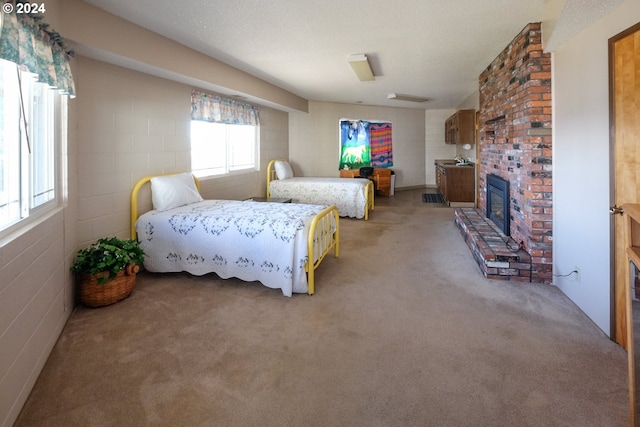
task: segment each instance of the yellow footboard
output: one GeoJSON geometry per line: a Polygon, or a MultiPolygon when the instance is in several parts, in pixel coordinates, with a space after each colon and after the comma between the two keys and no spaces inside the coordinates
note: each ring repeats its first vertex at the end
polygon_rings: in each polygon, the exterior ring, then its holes
{"type": "Polygon", "coordinates": [[[309,231],[308,240],[308,260],[305,269],[308,275],[308,294],[311,295],[315,292],[315,284],[314,282],[315,270],[327,254],[333,248],[335,257],[339,257],[339,214],[338,209],[334,206],[330,206],[322,211],[312,220],[309,231]]]}
{"type": "Polygon", "coordinates": [[[364,219],[368,221],[369,211],[370,210],[374,210],[375,206],[375,188],[374,183],[370,181],[367,185],[365,190],[366,194],[365,213],[364,219]]]}

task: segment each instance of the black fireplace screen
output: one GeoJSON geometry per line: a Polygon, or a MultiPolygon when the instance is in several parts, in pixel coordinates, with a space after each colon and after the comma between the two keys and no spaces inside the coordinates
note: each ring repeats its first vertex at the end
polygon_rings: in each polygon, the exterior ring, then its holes
{"type": "Polygon", "coordinates": [[[510,222],[509,189],[509,182],[496,175],[488,174],[487,179],[486,217],[497,225],[506,236],[510,236],[510,222]]]}

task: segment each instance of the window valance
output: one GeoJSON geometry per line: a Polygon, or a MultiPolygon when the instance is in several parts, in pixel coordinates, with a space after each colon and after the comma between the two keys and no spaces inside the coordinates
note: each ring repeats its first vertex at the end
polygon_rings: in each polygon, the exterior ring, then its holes
{"type": "Polygon", "coordinates": [[[259,125],[259,108],[252,105],[210,94],[194,90],[192,93],[192,120],[198,120],[211,122],[228,124],[255,125],[259,125]]]}
{"type": "MultiPolygon", "coordinates": [[[[75,96],[75,87],[68,59],[74,55],[73,51],[67,46],[60,34],[51,29],[40,14],[19,14],[2,12],[2,24],[0,36],[0,58],[17,64],[20,70],[37,75],[38,80],[71,96],[75,96]]],[[[11,1],[7,3],[15,3],[11,1]]]]}

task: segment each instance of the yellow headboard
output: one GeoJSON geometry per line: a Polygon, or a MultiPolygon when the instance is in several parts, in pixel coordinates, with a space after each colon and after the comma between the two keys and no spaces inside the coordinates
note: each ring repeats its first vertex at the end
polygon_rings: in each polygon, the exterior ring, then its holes
{"type": "MultiPolygon", "coordinates": [[[[138,216],[138,203],[139,193],[141,189],[145,184],[149,183],[154,176],[147,176],[138,181],[134,187],[132,191],[131,198],[131,216],[130,221],[131,239],[135,240],[137,238],[137,234],[135,228],[135,224],[137,220],[138,216]]],[[[201,190],[200,186],[200,182],[197,177],[193,176],[194,181],[199,192],[201,190]]],[[[175,174],[171,174],[157,175],[162,176],[176,175],[175,174]]]]}
{"type": "Polygon", "coordinates": [[[277,179],[277,177],[275,169],[275,162],[280,161],[287,161],[289,160],[282,158],[271,160],[268,164],[267,171],[267,175],[266,194],[268,199],[270,196],[270,182],[277,179]]]}

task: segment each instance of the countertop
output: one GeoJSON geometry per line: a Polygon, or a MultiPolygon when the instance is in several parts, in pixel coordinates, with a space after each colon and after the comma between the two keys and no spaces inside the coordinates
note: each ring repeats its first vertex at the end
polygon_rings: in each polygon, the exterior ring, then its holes
{"type": "Polygon", "coordinates": [[[474,167],[475,165],[474,163],[470,162],[464,165],[458,165],[456,160],[452,159],[437,159],[433,162],[436,166],[445,167],[458,167],[456,168],[465,167],[474,167]]]}

